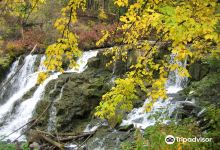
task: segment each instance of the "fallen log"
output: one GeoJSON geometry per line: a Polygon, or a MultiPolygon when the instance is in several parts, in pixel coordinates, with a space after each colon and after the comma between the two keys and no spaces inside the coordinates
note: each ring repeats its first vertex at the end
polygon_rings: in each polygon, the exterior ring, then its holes
{"type": "Polygon", "coordinates": [[[44,131],[38,130],[32,130],[32,134],[36,135],[41,139],[42,139],[55,146],[59,148],[60,149],[64,149],[64,144],[59,143],[61,142],[65,142],[64,143],[68,141],[76,140],[82,138],[86,138],[90,137],[94,134],[95,134],[96,131],[91,132],[83,133],[79,135],[75,135],[71,134],[74,136],[62,137],[58,136],[58,137],[55,136],[50,133],[44,131]],[[60,142],[57,142],[58,141],[60,142]]]}
{"type": "Polygon", "coordinates": [[[64,145],[55,141],[48,137],[41,134],[39,134],[40,137],[51,144],[57,147],[62,150],[64,150],[64,145]]]}
{"type": "Polygon", "coordinates": [[[75,140],[81,138],[85,138],[89,136],[91,136],[96,132],[94,131],[95,132],[84,133],[79,135],[71,136],[63,138],[59,138],[59,141],[63,142],[64,141],[75,140]]]}
{"type": "Polygon", "coordinates": [[[35,133],[36,131],[39,135],[39,133],[44,134],[50,136],[54,138],[57,138],[55,136],[48,132],[43,131],[39,130],[35,130],[35,133]]]}
{"type": "Polygon", "coordinates": [[[64,150],[64,144],[60,143],[53,139],[56,139],[55,136],[54,136],[51,134],[44,131],[36,130],[31,130],[32,134],[33,135],[37,136],[38,139],[41,139],[60,149],[63,150],[64,150]]]}

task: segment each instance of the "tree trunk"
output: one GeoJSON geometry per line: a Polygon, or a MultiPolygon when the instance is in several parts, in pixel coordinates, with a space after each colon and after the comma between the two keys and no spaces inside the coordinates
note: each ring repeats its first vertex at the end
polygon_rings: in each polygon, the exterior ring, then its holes
{"type": "Polygon", "coordinates": [[[104,8],[106,12],[109,12],[109,0],[104,0],[104,8]]]}

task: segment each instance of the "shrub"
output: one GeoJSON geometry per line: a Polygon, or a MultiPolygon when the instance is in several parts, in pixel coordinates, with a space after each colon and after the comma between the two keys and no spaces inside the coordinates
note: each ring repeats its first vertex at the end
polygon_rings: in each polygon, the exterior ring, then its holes
{"type": "Polygon", "coordinates": [[[217,150],[220,146],[220,109],[213,106],[209,106],[207,109],[206,118],[204,119],[210,120],[209,126],[207,130],[203,131],[198,127],[197,122],[193,119],[185,119],[177,123],[173,121],[166,125],[159,121],[154,125],[147,128],[146,129],[143,133],[138,130],[138,128],[134,135],[136,139],[132,142],[126,142],[121,145],[123,150],[166,150],[209,150],[217,150]],[[180,142],[176,142],[173,144],[169,145],[165,143],[165,137],[168,135],[172,135],[175,137],[193,138],[196,137],[212,138],[212,142],[186,142],[184,143],[180,142]]]}
{"type": "MultiPolygon", "coordinates": [[[[116,28],[117,24],[110,24],[106,25],[105,23],[96,23],[96,24],[89,22],[89,25],[85,25],[85,24],[78,23],[74,29],[75,33],[79,36],[79,47],[82,49],[87,49],[85,50],[97,48],[96,43],[99,39],[103,36],[102,33],[103,30],[114,31],[116,28]]],[[[111,40],[109,40],[107,44],[106,42],[105,45],[101,45],[101,47],[108,46],[106,45],[111,45],[113,44],[111,40]]]]}

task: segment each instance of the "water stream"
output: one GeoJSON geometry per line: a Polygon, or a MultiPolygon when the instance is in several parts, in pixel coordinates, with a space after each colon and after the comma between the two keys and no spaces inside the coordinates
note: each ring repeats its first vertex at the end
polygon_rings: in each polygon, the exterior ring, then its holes
{"type": "MultiPolygon", "coordinates": [[[[41,62],[39,68],[38,66],[38,71],[34,72],[37,55],[29,55],[25,57],[23,66],[14,78],[10,82],[11,86],[5,88],[7,89],[1,91],[0,95],[4,95],[3,91],[4,92],[10,90],[10,95],[11,95],[8,99],[4,99],[5,103],[0,106],[0,119],[4,120],[7,118],[6,123],[5,121],[1,127],[0,125],[0,138],[11,133],[15,130],[22,126],[29,121],[38,102],[42,98],[44,94],[45,88],[50,81],[58,78],[61,73],[55,72],[46,79],[42,84],[38,86],[31,98],[25,100],[21,100],[22,96],[24,96],[32,87],[36,86],[38,73],[46,69],[43,64],[45,57],[41,57],[41,62]],[[11,114],[13,107],[16,102],[20,102],[13,114],[11,114]]],[[[69,73],[76,72],[80,73],[86,69],[86,65],[89,59],[89,58],[93,57],[97,55],[98,51],[90,51],[82,53],[84,54],[79,58],[77,62],[78,66],[77,68],[69,69],[67,72],[69,73]]],[[[17,140],[25,140],[25,136],[20,136],[23,134],[21,129],[4,139],[5,140],[9,139],[14,140],[19,137],[21,137],[17,140]]],[[[10,78],[14,74],[18,68],[18,60],[12,66],[6,80],[10,78]]],[[[50,115],[51,119],[49,120],[55,119],[56,111],[57,110],[53,109],[50,115]]]]}
{"type": "MultiPolygon", "coordinates": [[[[24,64],[22,68],[20,70],[10,82],[10,85],[6,87],[8,89],[3,90],[2,93],[3,97],[7,92],[9,96],[10,95],[8,100],[4,100],[3,98],[3,103],[4,101],[6,102],[1,105],[0,106],[0,119],[1,119],[9,112],[13,109],[13,106],[15,102],[19,100],[22,96],[32,88],[35,86],[37,78],[37,74],[35,73],[34,72],[34,66],[37,56],[35,55],[28,55],[24,60],[24,64]]],[[[12,66],[11,70],[8,76],[8,80],[12,75],[14,73],[15,73],[19,66],[18,65],[17,66],[18,62],[17,60],[12,66]]]]}

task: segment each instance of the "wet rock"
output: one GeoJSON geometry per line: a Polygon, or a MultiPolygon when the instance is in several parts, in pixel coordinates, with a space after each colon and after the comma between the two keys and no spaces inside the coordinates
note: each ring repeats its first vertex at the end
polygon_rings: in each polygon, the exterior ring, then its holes
{"type": "Polygon", "coordinates": [[[129,132],[125,132],[114,130],[115,131],[110,131],[109,132],[108,127],[100,127],[92,137],[87,141],[87,145],[86,146],[88,150],[98,149],[115,150],[121,149],[121,145],[125,140],[128,141],[133,141],[133,133],[129,132]]]}
{"type": "Polygon", "coordinates": [[[127,131],[135,127],[134,126],[133,124],[129,124],[131,125],[121,126],[120,126],[118,130],[121,131],[127,131]]]}
{"type": "Polygon", "coordinates": [[[41,58],[44,56],[40,54],[38,54],[34,65],[34,72],[37,72],[41,62],[41,58]]]}
{"type": "Polygon", "coordinates": [[[110,82],[112,77],[112,70],[106,68],[104,62],[106,61],[106,57],[99,54],[101,57],[95,57],[89,60],[88,67],[84,72],[80,73],[65,73],[59,76],[59,78],[48,83],[45,89],[44,97],[37,105],[34,117],[38,116],[45,111],[44,116],[39,120],[35,127],[35,128],[39,128],[43,130],[47,130],[48,121],[50,113],[51,105],[47,111],[44,110],[50,104],[56,107],[56,119],[55,123],[56,123],[55,127],[58,132],[64,132],[81,133],[86,127],[91,119],[96,106],[98,106],[102,96],[105,93],[112,87],[112,83],[110,82]]]}
{"type": "MultiPolygon", "coordinates": [[[[108,72],[99,70],[99,72],[95,72],[98,70],[92,69],[87,69],[87,70],[80,74],[75,73],[70,77],[68,82],[65,83],[63,92],[62,97],[56,104],[57,112],[57,121],[58,127],[57,125],[58,130],[63,130],[65,131],[76,128],[78,122],[79,124],[81,120],[86,120],[90,117],[92,112],[96,106],[98,106],[99,103],[103,94],[109,90],[110,86],[109,82],[111,78],[110,73],[108,72]]],[[[62,76],[59,78],[62,79],[62,76]]]]}
{"type": "Polygon", "coordinates": [[[196,104],[190,101],[183,101],[179,102],[179,106],[180,105],[183,107],[181,108],[188,111],[192,111],[192,110],[197,108],[196,104]]]}
{"type": "Polygon", "coordinates": [[[31,149],[29,150],[40,150],[40,145],[36,142],[32,142],[34,143],[30,144],[29,148],[31,149]]]}
{"type": "Polygon", "coordinates": [[[21,101],[24,101],[32,97],[37,88],[37,86],[34,86],[34,87],[30,89],[27,93],[25,93],[21,99],[21,101]]]}
{"type": "Polygon", "coordinates": [[[180,101],[176,103],[178,103],[178,106],[177,107],[171,116],[171,118],[177,117],[175,118],[179,119],[182,119],[192,117],[196,117],[199,112],[202,109],[199,107],[194,103],[190,101],[180,101]]]}
{"type": "Polygon", "coordinates": [[[88,68],[93,68],[105,70],[111,72],[113,71],[113,65],[106,66],[107,63],[112,60],[112,55],[110,54],[106,55],[105,56],[104,51],[100,51],[97,55],[97,57],[94,57],[90,59],[89,60],[87,66],[88,64],[88,68]]]}

